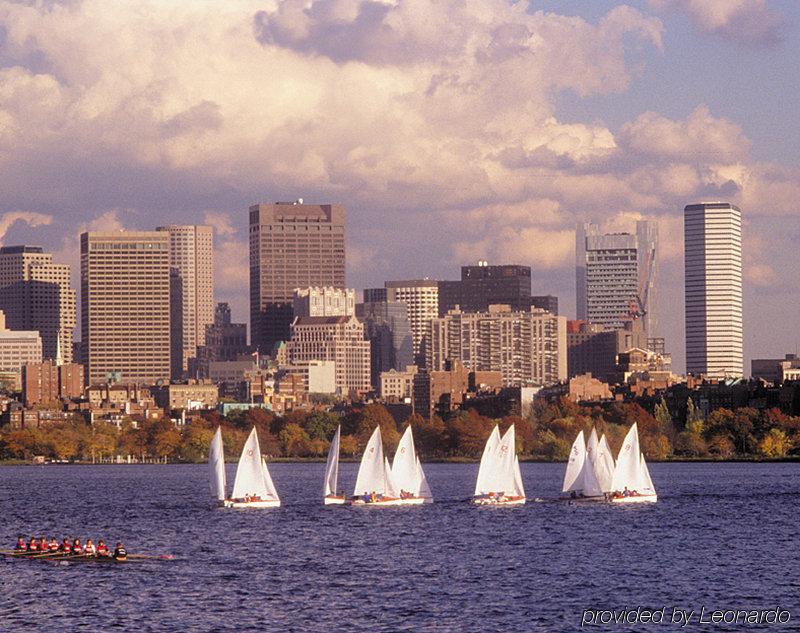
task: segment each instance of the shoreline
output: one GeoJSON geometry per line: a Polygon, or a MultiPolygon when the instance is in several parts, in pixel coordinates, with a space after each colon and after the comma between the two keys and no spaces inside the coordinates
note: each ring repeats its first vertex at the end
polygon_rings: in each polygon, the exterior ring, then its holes
{"type": "MultiPolygon", "coordinates": [[[[55,467],[74,466],[136,466],[195,465],[208,463],[204,461],[139,462],[135,463],[119,462],[98,462],[84,461],[33,463],[29,461],[14,459],[16,460],[0,460],[0,467],[21,466],[51,466],[55,467]]],[[[781,458],[770,458],[748,457],[718,459],[706,457],[700,458],[673,458],[662,460],[648,460],[649,464],[686,463],[706,463],[717,464],[744,463],[751,464],[800,463],[800,455],[781,458]]],[[[428,460],[420,460],[424,464],[480,464],[480,458],[454,457],[447,458],[436,458],[428,460]]],[[[279,457],[267,459],[268,463],[318,463],[322,464],[326,463],[326,458],[322,457],[296,458],[279,457]]],[[[553,460],[520,456],[520,463],[555,464],[565,464],[568,460],[553,460]]],[[[360,458],[341,458],[339,463],[360,463],[360,458]]],[[[238,460],[229,460],[225,464],[236,464],[238,460]]]]}

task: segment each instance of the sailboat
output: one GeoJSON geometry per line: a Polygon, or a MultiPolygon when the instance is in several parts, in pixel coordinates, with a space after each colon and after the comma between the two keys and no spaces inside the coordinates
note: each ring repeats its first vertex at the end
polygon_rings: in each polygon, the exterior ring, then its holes
{"type": "Polygon", "coordinates": [[[396,506],[403,505],[394,485],[388,461],[384,456],[380,428],[378,425],[373,432],[366,446],[359,468],[353,498],[348,501],[352,505],[396,506]]]}
{"type": "Polygon", "coordinates": [[[637,424],[634,423],[625,438],[617,458],[611,485],[611,501],[617,503],[634,503],[657,502],[657,495],[649,473],[645,459],[640,449],[637,424]]]}
{"type": "Polygon", "coordinates": [[[398,492],[403,505],[419,505],[425,503],[431,503],[433,499],[420,462],[416,454],[411,426],[409,424],[402,436],[395,454],[391,468],[392,484],[398,492]],[[423,491],[423,482],[426,489],[423,491]]]}
{"type": "Polygon", "coordinates": [[[486,443],[482,456],[474,494],[473,502],[479,505],[520,505],[525,503],[526,499],[518,459],[515,448],[515,428],[513,423],[501,438],[499,431],[499,426],[495,426],[486,443]]]}
{"type": "Polygon", "coordinates": [[[225,493],[226,487],[224,467],[224,457],[221,432],[219,426],[211,443],[209,454],[209,465],[211,469],[211,487],[212,495],[221,506],[236,508],[256,508],[279,507],[280,501],[265,461],[262,457],[255,426],[252,430],[243,448],[238,465],[231,498],[226,498],[225,493]]]}
{"type": "Polygon", "coordinates": [[[596,434],[590,437],[590,445],[588,449],[584,442],[584,432],[580,431],[571,448],[569,459],[562,488],[562,500],[601,501],[605,499],[603,492],[597,478],[594,464],[590,456],[596,452],[596,434]]]}
{"type": "Polygon", "coordinates": [[[594,459],[595,472],[602,491],[605,493],[611,492],[612,480],[615,467],[615,462],[607,442],[605,434],[602,434],[598,443],[594,459]]]}
{"type": "Polygon", "coordinates": [[[325,505],[341,505],[345,503],[345,494],[337,495],[338,473],[340,446],[340,440],[341,426],[338,426],[335,434],[331,442],[326,463],[324,489],[323,493],[325,505]]]}

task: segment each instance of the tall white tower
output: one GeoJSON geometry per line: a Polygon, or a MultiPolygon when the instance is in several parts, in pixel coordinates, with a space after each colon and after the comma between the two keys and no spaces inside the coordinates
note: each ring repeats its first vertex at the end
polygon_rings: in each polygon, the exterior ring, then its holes
{"type": "Polygon", "coordinates": [[[739,208],[728,203],[717,202],[686,205],[684,213],[685,266],[685,317],[687,374],[704,374],[710,378],[741,377],[743,373],[742,267],[741,230],[741,212],[739,208]]]}

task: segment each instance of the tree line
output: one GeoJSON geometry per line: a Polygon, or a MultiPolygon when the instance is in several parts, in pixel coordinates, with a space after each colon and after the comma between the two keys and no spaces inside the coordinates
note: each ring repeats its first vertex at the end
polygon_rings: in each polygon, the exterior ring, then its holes
{"type": "Polygon", "coordinates": [[[677,458],[783,458],[800,453],[800,417],[789,416],[776,409],[761,411],[749,408],[719,409],[705,419],[689,400],[685,423],[676,425],[663,399],[651,414],[637,403],[614,403],[609,406],[581,406],[564,399],[557,402],[536,401],[528,417],[511,415],[492,420],[471,409],[458,411],[444,419],[433,415],[429,421],[416,414],[398,423],[382,404],[366,404],[341,415],[326,411],[293,411],[282,417],[264,409],[233,412],[226,417],[213,410],[179,428],[168,419],[123,423],[121,428],[101,422],[90,425],[77,416],[73,420],[43,428],[12,430],[7,426],[0,430],[0,459],[28,460],[37,455],[59,460],[102,461],[119,455],[189,462],[205,461],[215,428],[222,426],[226,458],[236,460],[252,426],[258,429],[262,452],[275,458],[319,458],[325,455],[338,424],[342,427],[340,450],[344,457],[358,457],[375,427],[380,425],[386,450],[392,455],[406,426],[411,423],[418,451],[423,459],[479,458],[485,442],[495,423],[503,431],[515,423],[518,451],[523,458],[554,461],[567,460],[573,440],[581,430],[588,434],[592,426],[605,435],[615,454],[632,423],[637,422],[643,452],[650,461],[677,458]]]}

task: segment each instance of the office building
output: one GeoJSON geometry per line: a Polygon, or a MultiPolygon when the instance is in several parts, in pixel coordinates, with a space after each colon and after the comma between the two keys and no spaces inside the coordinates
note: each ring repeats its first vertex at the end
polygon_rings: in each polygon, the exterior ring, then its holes
{"type": "Polygon", "coordinates": [[[293,300],[293,312],[295,317],[324,316],[351,316],[355,314],[355,291],[351,289],[328,287],[309,287],[295,289],[293,300]]]}
{"type": "Polygon", "coordinates": [[[291,333],[287,348],[290,365],[300,365],[313,361],[331,361],[335,363],[335,380],[337,391],[342,395],[354,396],[371,391],[370,368],[370,342],[364,338],[364,325],[354,316],[335,316],[333,317],[296,317],[291,327],[291,333]]]}
{"type": "Polygon", "coordinates": [[[596,224],[578,224],[576,235],[576,261],[577,319],[619,330],[628,322],[640,318],[648,335],[656,337],[658,330],[656,296],[658,241],[657,223],[653,221],[637,221],[635,234],[624,233],[601,234],[596,224]]]}
{"type": "Polygon", "coordinates": [[[792,353],[785,355],[783,359],[751,359],[751,378],[773,383],[781,383],[787,380],[795,379],[793,377],[800,368],[800,359],[797,354],[792,353]]]}
{"type": "Polygon", "coordinates": [[[198,346],[204,345],[206,328],[214,319],[213,234],[211,226],[181,225],[166,225],[156,230],[169,233],[170,282],[171,375],[176,381],[187,375],[189,359],[196,356],[198,346]]]}
{"type": "Polygon", "coordinates": [[[684,212],[686,369],[689,374],[706,376],[712,379],[743,376],[742,275],[741,210],[732,204],[719,202],[687,205],[684,212]]]}
{"type": "Polygon", "coordinates": [[[414,357],[414,362],[421,367],[425,365],[427,339],[429,332],[430,321],[438,316],[438,284],[437,280],[424,279],[420,280],[389,281],[385,282],[386,300],[394,302],[399,301],[404,302],[407,308],[412,340],[412,350],[414,357]]]}
{"type": "Polygon", "coordinates": [[[170,379],[170,235],[163,231],[117,231],[113,232],[85,232],[81,236],[81,326],[87,384],[118,382],[149,384],[170,379]]]}
{"type": "Polygon", "coordinates": [[[406,303],[401,301],[382,301],[359,304],[356,307],[356,315],[364,325],[366,338],[370,341],[371,353],[371,381],[374,388],[378,390],[382,373],[393,369],[399,371],[404,369],[414,361],[411,330],[406,303]]]}
{"type": "Polygon", "coordinates": [[[69,363],[59,365],[49,359],[40,363],[30,363],[22,366],[22,393],[25,406],[31,406],[56,402],[63,399],[81,398],[84,393],[84,369],[81,364],[69,363]]]}
{"type": "Polygon", "coordinates": [[[9,390],[17,390],[21,388],[22,367],[28,363],[42,363],[42,339],[37,331],[10,330],[6,328],[5,315],[0,310],[0,385],[9,390]]]}
{"type": "Polygon", "coordinates": [[[647,349],[647,338],[640,323],[631,324],[626,328],[614,329],[584,321],[567,321],[568,375],[572,377],[590,374],[596,378],[606,381],[617,373],[618,355],[634,348],[647,349]]]}
{"type": "Polygon", "coordinates": [[[43,252],[42,247],[32,246],[0,246],[0,310],[5,311],[7,327],[15,330],[38,331],[41,337],[43,358],[56,360],[60,346],[62,360],[68,363],[73,361],[73,333],[76,323],[76,294],[70,282],[70,266],[53,263],[51,254],[43,252]]]}
{"type": "Polygon", "coordinates": [[[481,261],[476,265],[462,266],[460,281],[439,281],[439,316],[443,316],[450,310],[458,307],[464,312],[473,312],[486,311],[489,305],[498,304],[509,305],[512,309],[527,311],[531,304],[531,270],[530,266],[512,265],[490,265],[485,261],[481,261]]]}
{"type": "Polygon", "coordinates": [[[294,317],[292,305],[295,288],[319,287],[345,288],[345,211],[341,205],[305,205],[301,199],[292,203],[259,204],[249,207],[251,345],[263,353],[269,353],[275,344],[289,339],[289,329],[294,317]]]}
{"type": "Polygon", "coordinates": [[[533,307],[544,310],[558,316],[559,313],[559,301],[557,296],[551,295],[530,296],[530,307],[533,307]]]}
{"type": "Polygon", "coordinates": [[[487,312],[468,313],[452,309],[447,315],[432,320],[428,361],[428,370],[443,371],[448,363],[455,361],[462,364],[470,372],[501,372],[503,386],[514,387],[554,384],[567,379],[566,319],[535,308],[526,311],[514,311],[509,306],[492,305],[487,312]]]}
{"type": "Polygon", "coordinates": [[[211,362],[235,360],[248,355],[251,351],[247,341],[247,325],[243,323],[232,323],[231,310],[228,303],[222,302],[217,304],[214,314],[214,322],[205,328],[205,343],[197,348],[197,356],[189,361],[189,372],[191,376],[202,379],[210,377],[209,370],[211,362]]]}

